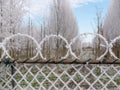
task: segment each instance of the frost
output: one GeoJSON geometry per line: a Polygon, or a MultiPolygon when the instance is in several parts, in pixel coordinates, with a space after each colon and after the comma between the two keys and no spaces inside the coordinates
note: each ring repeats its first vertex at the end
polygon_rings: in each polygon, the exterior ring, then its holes
{"type": "Polygon", "coordinates": [[[102,45],[101,43],[101,46],[106,48],[105,52],[99,57],[98,56],[97,60],[102,60],[104,57],[108,52],[109,51],[112,56],[117,59],[118,59],[114,54],[112,50],[112,48],[113,44],[117,41],[116,40],[120,39],[120,36],[115,38],[116,39],[112,40],[110,44],[108,44],[108,41],[101,35],[93,33],[87,33],[81,34],[72,39],[72,40],[69,44],[68,42],[63,36],[59,35],[49,35],[42,39],[42,40],[39,44],[38,42],[35,38],[31,36],[26,34],[22,34],[18,33],[19,34],[15,34],[5,38],[1,44],[0,42],[0,47],[3,51],[3,55],[2,53],[1,59],[6,55],[12,60],[14,60],[14,58],[12,58],[8,52],[9,50],[6,49],[6,45],[9,40],[13,38],[18,37],[18,36],[28,38],[34,42],[36,46],[37,47],[33,49],[37,50],[37,52],[35,56],[29,59],[33,59],[31,60],[35,59],[39,54],[43,60],[46,60],[46,57],[43,57],[42,50],[41,52],[42,46],[42,44],[51,38],[59,38],[65,42],[66,43],[66,47],[68,50],[65,56],[61,57],[61,59],[65,59],[70,55],[72,55],[74,58],[79,59],[84,58],[85,53],[87,55],[86,57],[85,55],[86,59],[91,59],[89,58],[93,59],[94,57],[95,56],[90,53],[92,52],[87,52],[82,50],[82,42],[81,45],[81,52],[79,56],[77,57],[73,51],[72,52],[72,48],[71,46],[74,42],[75,44],[76,39],[80,37],[80,36],[87,35],[94,35],[98,36],[104,41],[106,45],[102,45]]]}

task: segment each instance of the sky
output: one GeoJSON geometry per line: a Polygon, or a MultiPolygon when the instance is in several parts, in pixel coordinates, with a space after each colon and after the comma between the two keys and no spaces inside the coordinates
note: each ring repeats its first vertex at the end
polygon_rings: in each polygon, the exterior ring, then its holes
{"type": "MultiPolygon", "coordinates": [[[[96,11],[97,11],[96,7],[102,10],[102,16],[105,17],[105,15],[106,15],[110,0],[69,0],[73,10],[75,17],[76,15],[76,20],[78,24],[79,30],[80,33],[93,32],[95,32],[95,23],[96,11]]],[[[36,21],[33,23],[37,23],[36,24],[40,22],[40,18],[37,17],[43,17],[45,12],[46,15],[46,12],[50,12],[45,10],[49,10],[46,8],[50,8],[48,7],[49,5],[50,2],[51,4],[51,0],[36,0],[36,3],[35,0],[26,0],[26,4],[25,7],[26,5],[25,9],[29,11],[30,14],[31,12],[31,15],[30,15],[33,20],[34,21],[36,21]]],[[[25,17],[28,17],[29,13],[28,15],[26,14],[24,18],[26,22],[28,18],[25,17]]]]}
{"type": "Polygon", "coordinates": [[[83,2],[76,5],[78,6],[74,6],[73,9],[74,13],[76,17],[76,19],[78,23],[80,33],[92,32],[96,32],[96,24],[95,26],[96,15],[97,9],[96,8],[100,9],[102,12],[102,16],[104,21],[105,16],[107,13],[107,11],[109,6],[110,0],[77,0],[83,2]]]}

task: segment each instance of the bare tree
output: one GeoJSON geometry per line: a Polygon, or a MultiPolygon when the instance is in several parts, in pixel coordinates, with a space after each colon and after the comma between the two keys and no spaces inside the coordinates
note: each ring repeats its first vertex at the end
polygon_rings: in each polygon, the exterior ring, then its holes
{"type": "MultiPolygon", "coordinates": [[[[96,30],[98,35],[99,34],[103,35],[103,22],[102,9],[97,7],[96,6],[96,11],[95,24],[95,32],[96,30]]],[[[95,37],[93,40],[94,49],[94,53],[97,58],[98,57],[102,54],[102,50],[104,49],[101,48],[101,44],[103,44],[103,42],[100,37],[96,36],[95,37]]]]}
{"type": "MultiPolygon", "coordinates": [[[[4,39],[4,38],[16,33],[17,33],[18,29],[19,30],[22,19],[22,12],[23,14],[22,9],[22,0],[0,0],[0,5],[1,3],[0,8],[0,31],[1,33],[0,34],[1,40],[4,39]]],[[[10,48],[11,47],[9,46],[6,46],[11,49],[10,50],[10,54],[13,50],[13,48],[10,48]]],[[[11,46],[12,44],[14,41],[12,40],[10,40],[11,46]]],[[[11,53],[14,54],[14,53],[15,52],[11,53]]]]}
{"type": "MultiPolygon", "coordinates": [[[[120,7],[120,1],[118,0],[111,0],[108,10],[106,17],[104,21],[103,30],[104,34],[103,32],[104,37],[106,37],[107,41],[110,42],[112,41],[110,40],[112,40],[116,37],[120,35],[120,24],[119,26],[120,22],[120,9],[119,11],[120,7]]],[[[120,41],[119,39],[117,42],[116,40],[116,43],[114,45],[113,50],[115,54],[119,57],[120,57],[120,50],[117,48],[120,48],[120,43],[119,45],[120,41]]]]}
{"type": "MultiPolygon", "coordinates": [[[[59,34],[66,38],[68,41],[69,43],[70,41],[70,40],[78,34],[78,27],[75,16],[74,15],[71,7],[68,1],[66,0],[53,0],[53,4],[51,6],[49,18],[48,22],[49,22],[48,26],[48,30],[49,34],[54,34],[59,35],[59,34]]],[[[56,45],[52,45],[56,47],[56,55],[58,59],[59,57],[59,55],[64,54],[65,50],[66,52],[65,44],[62,40],[58,40],[59,39],[55,40],[56,41],[52,40],[54,43],[56,45]]],[[[52,42],[51,44],[53,44],[52,42]]]]}

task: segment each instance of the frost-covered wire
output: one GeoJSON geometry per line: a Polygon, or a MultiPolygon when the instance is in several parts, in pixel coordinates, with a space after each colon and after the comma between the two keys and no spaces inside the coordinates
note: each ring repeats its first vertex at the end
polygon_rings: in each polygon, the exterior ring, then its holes
{"type": "MultiPolygon", "coordinates": [[[[100,44],[100,46],[105,47],[106,49],[104,53],[99,57],[96,59],[99,60],[103,59],[104,55],[105,56],[109,51],[112,57],[113,56],[115,59],[119,59],[118,58],[114,53],[112,50],[113,45],[116,41],[116,40],[120,39],[120,36],[115,38],[115,39],[110,42],[112,43],[108,43],[108,40],[107,42],[106,38],[99,34],[93,33],[84,33],[77,36],[72,39],[70,43],[68,43],[67,39],[60,35],[49,35],[42,39],[40,43],[38,43],[36,39],[33,37],[29,35],[25,34],[17,33],[19,34],[15,34],[5,38],[0,44],[0,48],[2,51],[2,53],[0,58],[1,60],[4,56],[8,56],[11,60],[14,60],[14,58],[12,58],[12,57],[9,53],[9,51],[6,46],[7,46],[7,42],[11,39],[19,36],[22,37],[28,38],[33,41],[33,42],[36,46],[37,47],[33,49],[37,51],[35,55],[35,57],[34,55],[31,59],[30,57],[31,60],[35,59],[39,54],[40,56],[43,60],[46,60],[46,57],[44,57],[42,51],[42,47],[43,43],[50,39],[51,38],[55,38],[60,39],[64,41],[66,45],[67,52],[65,56],[61,57],[61,59],[65,59],[70,55],[72,55],[74,58],[79,59],[76,55],[72,50],[72,46],[76,41],[79,37],[90,35],[94,35],[100,38],[105,44],[105,45],[100,44]]],[[[85,40],[82,40],[81,43],[81,49],[82,49],[83,44],[82,42],[85,40]]],[[[81,51],[82,53],[82,50],[81,51]]]]}
{"type": "MultiPolygon", "coordinates": [[[[97,36],[104,41],[106,45],[105,44],[106,50],[101,56],[97,58],[97,60],[101,60],[108,52],[109,48],[108,45],[109,47],[108,40],[107,42],[106,37],[105,39],[102,35],[94,33],[85,33],[81,34],[77,36],[70,42],[70,46],[74,44],[77,39],[82,36],[93,35],[97,36]]],[[[81,42],[81,49],[82,49],[82,48],[83,44],[82,46],[83,42],[82,40],[81,42]]],[[[72,50],[71,52],[73,53],[72,50]]],[[[76,55],[75,57],[77,57],[76,55]]],[[[75,55],[75,54],[74,53],[74,55],[75,55]]],[[[82,51],[82,50],[81,50],[81,51],[82,51]]]]}

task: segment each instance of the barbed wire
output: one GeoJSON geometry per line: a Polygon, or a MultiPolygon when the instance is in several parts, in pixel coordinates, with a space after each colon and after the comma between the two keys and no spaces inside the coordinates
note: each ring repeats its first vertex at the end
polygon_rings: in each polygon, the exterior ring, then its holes
{"type": "MultiPolygon", "coordinates": [[[[9,53],[9,49],[7,49],[7,43],[10,39],[20,36],[20,37],[24,37],[28,38],[33,41],[33,42],[36,46],[37,47],[33,49],[37,51],[35,55],[34,56],[30,58],[30,60],[34,60],[36,58],[40,55],[40,56],[42,59],[43,60],[47,60],[45,56],[44,58],[42,51],[42,47],[43,43],[50,39],[51,38],[60,39],[64,41],[66,45],[66,49],[67,49],[66,55],[62,56],[61,59],[67,59],[68,56],[71,55],[76,59],[79,59],[79,57],[77,57],[77,55],[73,52],[72,47],[72,46],[79,37],[89,35],[93,35],[100,38],[102,41],[103,39],[103,41],[105,45],[100,45],[105,48],[105,52],[101,55],[99,57],[98,56],[96,60],[100,60],[99,61],[103,59],[108,52],[110,53],[110,55],[116,59],[119,59],[114,53],[112,49],[113,48],[113,44],[119,39],[120,39],[120,36],[119,36],[114,39],[110,41],[112,42],[108,43],[108,42],[105,37],[104,38],[101,34],[91,33],[86,33],[80,34],[73,38],[69,44],[68,40],[61,35],[49,35],[42,39],[40,43],[38,43],[38,41],[33,37],[29,35],[25,34],[18,33],[16,34],[15,34],[5,38],[0,44],[0,49],[2,49],[2,53],[0,59],[2,59],[6,56],[10,58],[11,60],[15,60],[9,53]]],[[[81,52],[82,50],[82,44],[83,44],[81,40],[81,52]]]]}

